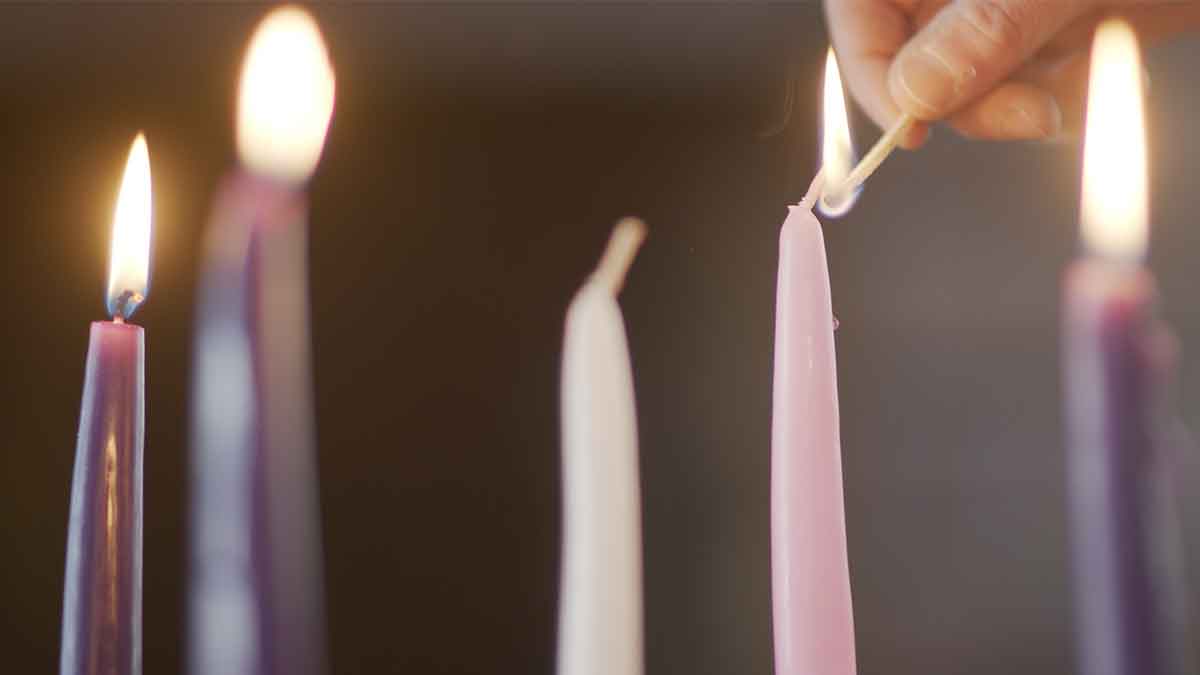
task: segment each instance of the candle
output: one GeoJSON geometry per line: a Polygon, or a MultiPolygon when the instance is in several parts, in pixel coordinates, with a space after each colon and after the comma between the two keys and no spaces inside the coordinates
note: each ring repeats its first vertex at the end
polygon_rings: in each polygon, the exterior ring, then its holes
{"type": "MultiPolygon", "coordinates": [[[[778,675],[852,675],[855,671],[854,633],[843,504],[833,316],[822,229],[811,210],[823,184],[843,185],[853,162],[841,83],[832,49],[826,65],[823,168],[804,199],[791,209],[781,229],[777,290],[771,468],[771,552],[775,670],[778,675]]],[[[854,193],[842,192],[821,201],[832,213],[846,212],[854,202],[854,193]]]]}
{"type": "Polygon", "coordinates": [[[1080,670],[1085,675],[1150,675],[1186,672],[1186,634],[1181,603],[1184,596],[1175,553],[1178,545],[1170,486],[1171,458],[1164,442],[1164,387],[1173,369],[1174,349],[1170,333],[1155,313],[1155,283],[1143,264],[1148,238],[1148,225],[1141,68],[1136,37],[1126,24],[1113,20],[1100,25],[1093,44],[1084,158],[1081,219],[1084,252],[1065,277],[1063,353],[1069,450],[1067,456],[1080,670]]]}
{"type": "Polygon", "coordinates": [[[189,665],[195,675],[246,673],[305,675],[324,671],[326,658],[308,306],[307,231],[304,185],[317,166],[333,110],[334,77],[318,26],[306,12],[289,6],[271,13],[260,24],[247,52],[239,90],[237,136],[241,169],[224,181],[215,200],[208,233],[195,352],[192,535],[189,665]]]}
{"type": "Polygon", "coordinates": [[[598,268],[577,293],[567,313],[563,353],[561,403],[563,482],[563,543],[557,667],[558,675],[640,675],[643,671],[642,626],[642,568],[637,433],[632,375],[622,316],[616,300],[627,270],[645,235],[645,226],[638,220],[626,219],[617,224],[598,268]]]}
{"type": "Polygon", "coordinates": [[[64,594],[60,672],[64,675],[129,675],[141,672],[142,546],[144,403],[144,333],[141,327],[126,323],[147,295],[152,204],[149,156],[145,139],[139,133],[130,150],[114,216],[107,300],[111,322],[95,322],[91,325],[71,493],[64,594]]]}

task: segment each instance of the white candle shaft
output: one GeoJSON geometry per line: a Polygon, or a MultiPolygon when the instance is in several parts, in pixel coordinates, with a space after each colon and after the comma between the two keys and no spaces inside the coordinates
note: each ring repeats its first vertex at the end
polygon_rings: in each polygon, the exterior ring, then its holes
{"type": "Polygon", "coordinates": [[[586,282],[571,304],[566,321],[561,398],[563,465],[563,563],[559,626],[558,675],[640,675],[643,671],[642,624],[642,568],[637,436],[632,375],[623,321],[612,287],[602,274],[586,282]]]}

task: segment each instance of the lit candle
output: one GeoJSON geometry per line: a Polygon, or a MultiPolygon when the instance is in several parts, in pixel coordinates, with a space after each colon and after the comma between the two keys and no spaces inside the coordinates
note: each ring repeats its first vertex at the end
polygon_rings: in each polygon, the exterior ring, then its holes
{"type": "Polygon", "coordinates": [[[637,432],[632,374],[622,315],[616,299],[628,268],[645,235],[645,226],[636,219],[625,219],[616,226],[599,266],[575,296],[568,311],[565,330],[561,390],[563,486],[563,543],[557,667],[558,675],[640,675],[643,671],[642,567],[637,432]]]}
{"type": "MultiPolygon", "coordinates": [[[[771,551],[775,672],[779,675],[853,675],[855,669],[853,622],[843,502],[833,317],[822,228],[811,210],[823,184],[843,186],[852,164],[852,152],[842,88],[832,49],[827,60],[824,97],[823,168],[804,199],[791,210],[780,231],[780,254],[777,286],[771,472],[771,551]]],[[[836,213],[847,211],[855,199],[851,191],[822,198],[822,206],[836,213]]]]}
{"type": "Polygon", "coordinates": [[[1167,416],[1164,386],[1174,369],[1175,354],[1171,334],[1155,313],[1155,283],[1143,264],[1148,242],[1147,180],[1140,58],[1136,38],[1126,23],[1108,20],[1096,32],[1092,55],[1082,188],[1082,258],[1070,268],[1065,280],[1063,353],[1069,442],[1068,462],[1080,670],[1085,675],[1152,675],[1184,672],[1187,649],[1181,604],[1184,597],[1176,557],[1178,533],[1174,517],[1170,485],[1172,459],[1163,438],[1167,416]]]}
{"type": "Polygon", "coordinates": [[[95,322],[91,325],[71,495],[64,596],[60,669],[62,675],[131,675],[141,672],[142,548],[144,407],[144,333],[141,327],[126,323],[147,295],[152,203],[149,156],[145,139],[139,133],[130,150],[114,216],[107,299],[111,322],[95,322]]]}
{"type": "Polygon", "coordinates": [[[189,665],[193,675],[240,673],[307,675],[325,670],[323,591],[310,352],[305,184],[318,164],[334,105],[334,76],[319,29],[309,13],[288,6],[270,13],[258,27],[245,58],[238,99],[237,138],[241,170],[226,179],[216,198],[209,226],[195,349],[195,369],[189,665]]]}

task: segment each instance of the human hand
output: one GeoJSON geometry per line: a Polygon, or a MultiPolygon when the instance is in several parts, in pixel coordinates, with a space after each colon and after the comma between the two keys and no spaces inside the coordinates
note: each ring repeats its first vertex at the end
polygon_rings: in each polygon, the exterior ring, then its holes
{"type": "Polygon", "coordinates": [[[829,26],[843,76],[851,93],[875,122],[886,129],[904,112],[920,120],[900,143],[909,149],[924,143],[930,121],[943,120],[967,137],[1001,140],[1016,139],[1046,139],[1074,135],[1082,126],[1091,35],[1101,19],[1116,14],[1128,20],[1145,44],[1200,27],[1200,0],[825,0],[829,26]]]}

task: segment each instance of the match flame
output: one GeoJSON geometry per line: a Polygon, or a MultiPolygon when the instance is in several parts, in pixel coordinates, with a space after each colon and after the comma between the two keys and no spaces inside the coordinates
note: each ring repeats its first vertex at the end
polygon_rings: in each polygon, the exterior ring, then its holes
{"type": "Polygon", "coordinates": [[[147,296],[149,288],[148,278],[152,214],[151,174],[147,143],[144,135],[139,132],[130,150],[115,210],[112,233],[107,298],[108,313],[115,319],[124,320],[130,317],[147,296]]]}
{"type": "Polygon", "coordinates": [[[857,198],[858,190],[841,189],[854,166],[856,158],[850,131],[845,95],[839,68],[834,50],[830,47],[827,54],[823,88],[822,162],[825,188],[819,203],[820,209],[825,215],[832,217],[844,215],[854,204],[857,198]]]}
{"type": "Polygon", "coordinates": [[[1136,262],[1144,258],[1148,244],[1147,166],[1143,104],[1142,67],[1137,39],[1129,25],[1119,20],[1108,20],[1097,29],[1092,49],[1084,154],[1081,218],[1083,243],[1090,253],[1106,258],[1126,262],[1136,262]]]}
{"type": "Polygon", "coordinates": [[[239,93],[237,120],[237,144],[242,163],[250,170],[292,183],[302,183],[312,175],[320,157],[334,106],[335,77],[319,28],[309,13],[296,7],[288,6],[273,11],[261,22],[252,39],[244,62],[239,93]]]}

